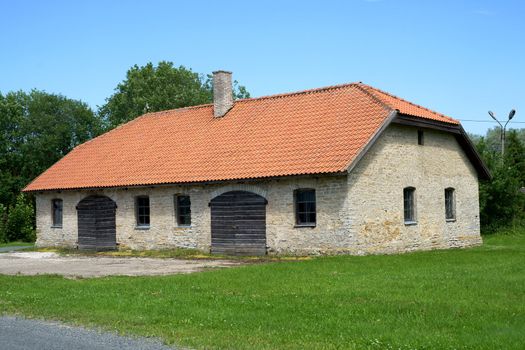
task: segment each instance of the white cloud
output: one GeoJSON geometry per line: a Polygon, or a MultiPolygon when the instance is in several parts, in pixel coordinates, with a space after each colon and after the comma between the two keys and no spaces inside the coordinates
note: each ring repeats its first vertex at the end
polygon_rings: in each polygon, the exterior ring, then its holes
{"type": "Polygon", "coordinates": [[[484,16],[491,16],[495,14],[495,12],[482,8],[480,9],[474,10],[473,13],[476,14],[484,16]]]}

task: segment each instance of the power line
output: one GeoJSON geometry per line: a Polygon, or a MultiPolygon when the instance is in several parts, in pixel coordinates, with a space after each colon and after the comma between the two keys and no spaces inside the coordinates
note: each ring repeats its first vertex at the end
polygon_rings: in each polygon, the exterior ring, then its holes
{"type": "MultiPolygon", "coordinates": [[[[461,121],[472,122],[489,123],[496,123],[495,121],[485,120],[476,120],[462,119],[458,119],[461,121]]],[[[514,121],[509,124],[525,124],[525,122],[521,122],[514,121]]]]}

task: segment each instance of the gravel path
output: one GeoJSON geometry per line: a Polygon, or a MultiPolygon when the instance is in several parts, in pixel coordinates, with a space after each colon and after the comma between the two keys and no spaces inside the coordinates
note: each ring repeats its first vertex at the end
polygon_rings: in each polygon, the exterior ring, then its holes
{"type": "Polygon", "coordinates": [[[129,276],[164,275],[198,272],[210,268],[220,268],[238,266],[241,262],[225,260],[192,260],[161,258],[106,257],[70,256],[62,256],[55,253],[45,252],[14,252],[0,254],[0,274],[15,275],[19,274],[24,275],[56,274],[71,278],[80,277],[96,277],[122,275],[129,276]]]}
{"type": "Polygon", "coordinates": [[[112,333],[95,331],[77,327],[71,327],[58,323],[35,320],[30,320],[12,317],[0,317],[0,349],[19,350],[104,350],[108,349],[151,350],[173,350],[173,348],[163,345],[160,341],[146,338],[139,338],[123,337],[112,333]]]}

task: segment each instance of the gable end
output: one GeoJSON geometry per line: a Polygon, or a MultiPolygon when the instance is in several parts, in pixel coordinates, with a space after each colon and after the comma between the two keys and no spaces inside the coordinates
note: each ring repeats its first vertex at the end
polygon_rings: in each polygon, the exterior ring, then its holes
{"type": "Polygon", "coordinates": [[[392,123],[423,128],[438,130],[454,134],[456,139],[461,147],[476,170],[480,180],[489,180],[493,178],[490,172],[482,160],[466,132],[460,124],[456,125],[425,119],[403,114],[398,114],[392,121],[392,123]]]}

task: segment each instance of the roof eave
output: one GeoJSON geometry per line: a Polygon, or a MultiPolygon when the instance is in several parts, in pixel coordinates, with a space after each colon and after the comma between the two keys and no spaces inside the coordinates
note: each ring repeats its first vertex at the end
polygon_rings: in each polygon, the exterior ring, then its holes
{"type": "Polygon", "coordinates": [[[66,188],[29,189],[27,191],[28,186],[22,190],[22,192],[31,193],[38,193],[64,191],[100,191],[108,189],[148,188],[175,186],[185,186],[204,185],[219,184],[223,183],[225,184],[230,183],[277,180],[292,177],[296,178],[309,177],[317,177],[324,176],[328,177],[333,176],[344,176],[348,174],[346,170],[341,171],[321,172],[316,173],[300,174],[279,175],[258,177],[212,180],[177,182],[151,183],[140,184],[120,185],[98,186],[90,186],[66,188]]]}
{"type": "Polygon", "coordinates": [[[475,147],[467,133],[460,124],[459,126],[462,140],[466,146],[467,156],[469,152],[471,153],[469,157],[478,172],[478,176],[480,180],[492,180],[493,177],[490,171],[483,161],[479,153],[475,147]]]}

